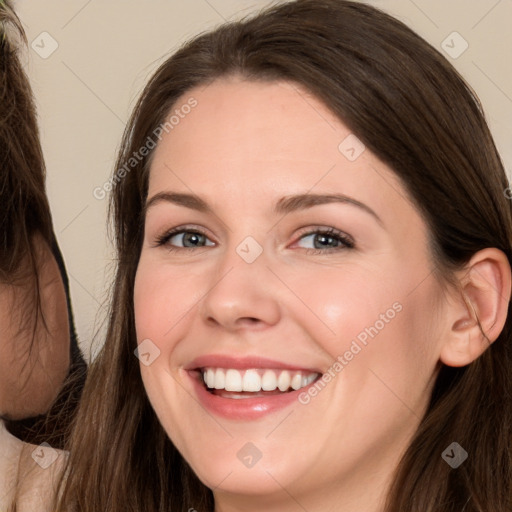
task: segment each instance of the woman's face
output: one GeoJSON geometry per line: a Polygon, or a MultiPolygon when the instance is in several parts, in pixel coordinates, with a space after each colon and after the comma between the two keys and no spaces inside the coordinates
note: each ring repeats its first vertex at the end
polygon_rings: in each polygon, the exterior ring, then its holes
{"type": "Polygon", "coordinates": [[[394,173],[359,142],[323,104],[297,86],[285,82],[259,83],[231,78],[189,91],[175,106],[178,116],[155,150],[151,165],[144,241],[135,281],[134,303],[142,378],[150,400],[167,434],[202,481],[218,496],[268,494],[299,501],[306,509],[333,492],[352,489],[356,497],[368,485],[381,488],[414,433],[425,410],[439,365],[440,333],[435,320],[443,313],[442,291],[432,272],[426,227],[394,173]]]}

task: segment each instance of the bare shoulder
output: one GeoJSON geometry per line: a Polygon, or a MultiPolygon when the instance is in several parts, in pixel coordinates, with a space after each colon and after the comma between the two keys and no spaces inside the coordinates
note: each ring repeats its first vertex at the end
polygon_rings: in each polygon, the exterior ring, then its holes
{"type": "Polygon", "coordinates": [[[0,511],[4,511],[8,510],[16,491],[19,460],[21,451],[24,443],[10,434],[5,427],[4,423],[0,419],[0,511]]]}
{"type": "Polygon", "coordinates": [[[48,445],[44,444],[37,446],[25,443],[20,456],[19,476],[20,474],[16,503],[16,512],[51,512],[59,481],[67,459],[67,452],[55,449],[48,445]]]}

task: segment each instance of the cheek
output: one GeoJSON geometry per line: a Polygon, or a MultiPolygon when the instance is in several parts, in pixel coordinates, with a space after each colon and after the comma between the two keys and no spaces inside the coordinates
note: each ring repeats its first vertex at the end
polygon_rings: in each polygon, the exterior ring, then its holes
{"type": "Polygon", "coordinates": [[[159,346],[164,338],[167,342],[175,336],[170,334],[181,321],[194,304],[198,302],[200,295],[193,276],[182,269],[171,268],[164,265],[158,265],[148,259],[141,258],[136,274],[134,286],[134,309],[137,339],[139,342],[146,338],[150,338],[159,346]]]}
{"type": "Polygon", "coordinates": [[[401,309],[400,299],[402,295],[400,288],[390,276],[380,276],[374,269],[366,268],[330,269],[315,274],[306,280],[298,281],[295,288],[301,296],[307,298],[304,302],[317,317],[313,319],[318,325],[320,319],[324,325],[317,339],[323,340],[329,353],[335,357],[350,349],[351,342],[357,339],[363,347],[377,333],[385,331],[399,313],[396,309],[401,309]]]}
{"type": "Polygon", "coordinates": [[[179,339],[183,338],[187,323],[180,321],[190,307],[186,296],[187,288],[186,283],[191,281],[183,276],[184,272],[177,273],[142,256],[136,274],[134,286],[134,310],[137,342],[151,355],[150,364],[146,365],[142,358],[140,366],[142,381],[152,408],[169,435],[180,447],[183,443],[181,433],[176,430],[176,419],[181,411],[190,406],[189,397],[183,390],[170,370],[170,361],[179,339]]]}
{"type": "MultiPolygon", "coordinates": [[[[437,291],[433,279],[427,279],[412,292],[398,289],[392,296],[397,298],[391,309],[382,308],[383,315],[376,315],[361,332],[366,342],[357,356],[368,377],[368,385],[375,397],[379,397],[380,406],[387,403],[390,410],[396,410],[408,414],[412,411],[420,418],[428,403],[437,370],[441,332],[439,324],[435,321],[437,308],[435,301],[437,291]]],[[[393,421],[399,421],[398,415],[393,421]]],[[[356,341],[361,337],[357,334],[356,341]]],[[[385,410],[381,412],[386,415],[385,410]]]]}
{"type": "MultiPolygon", "coordinates": [[[[317,340],[333,359],[343,358],[343,368],[350,366],[349,372],[343,372],[346,376],[348,385],[359,386],[358,381],[367,381],[370,369],[404,396],[422,392],[434,373],[438,358],[438,346],[440,335],[439,325],[435,322],[439,290],[433,278],[429,278],[418,284],[417,273],[404,267],[393,272],[390,264],[382,274],[376,269],[358,269],[352,272],[340,270],[337,275],[331,270],[315,283],[310,280],[302,285],[311,310],[315,311],[329,329],[323,328],[327,335],[318,335],[317,340]]],[[[416,401],[417,395],[411,398],[416,401]]]]}

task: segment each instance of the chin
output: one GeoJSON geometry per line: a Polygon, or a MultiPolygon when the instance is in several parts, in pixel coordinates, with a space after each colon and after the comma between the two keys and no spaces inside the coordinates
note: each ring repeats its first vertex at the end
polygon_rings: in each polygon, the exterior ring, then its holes
{"type": "Polygon", "coordinates": [[[301,473],[308,475],[308,467],[305,461],[297,461],[295,449],[287,453],[278,446],[273,446],[267,441],[265,446],[263,435],[261,441],[236,440],[231,438],[224,443],[206,445],[203,450],[197,446],[193,453],[188,452],[184,458],[202,483],[216,492],[253,495],[270,494],[280,491],[284,488],[291,488],[300,477],[301,473]],[[255,445],[261,446],[260,451],[255,445]]]}

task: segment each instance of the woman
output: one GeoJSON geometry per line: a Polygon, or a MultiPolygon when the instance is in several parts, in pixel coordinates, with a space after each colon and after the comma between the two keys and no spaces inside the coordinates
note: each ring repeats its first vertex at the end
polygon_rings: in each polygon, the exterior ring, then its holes
{"type": "Polygon", "coordinates": [[[4,1],[0,5],[0,233],[2,240],[0,261],[0,510],[5,510],[14,493],[18,478],[18,466],[27,451],[29,456],[35,447],[22,442],[37,444],[44,442],[56,448],[63,447],[67,428],[71,422],[85,376],[85,363],[78,347],[69,297],[68,281],[64,264],[53,230],[51,214],[45,190],[45,170],[31,88],[20,61],[18,52],[25,39],[24,31],[10,4],[4,1]]]}
{"type": "Polygon", "coordinates": [[[342,0],[302,0],[278,5],[244,21],[227,24],[186,44],[160,67],[143,92],[126,129],[115,172],[112,205],[118,264],[106,343],[90,372],[69,448],[71,455],[52,511],[250,511],[341,510],[348,512],[510,511],[512,507],[511,418],[511,207],[503,192],[509,185],[477,98],[447,61],[406,26],[372,7],[342,0]]]}

